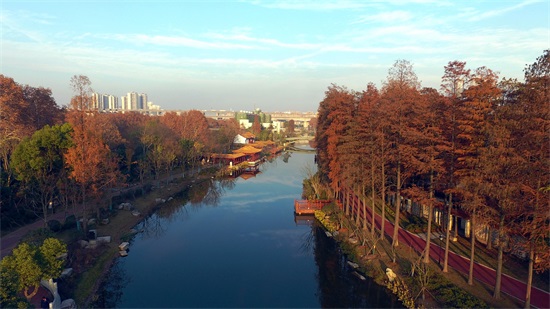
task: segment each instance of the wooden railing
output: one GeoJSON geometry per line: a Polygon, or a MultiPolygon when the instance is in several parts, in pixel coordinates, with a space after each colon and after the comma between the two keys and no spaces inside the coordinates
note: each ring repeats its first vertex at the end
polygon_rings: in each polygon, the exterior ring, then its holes
{"type": "Polygon", "coordinates": [[[312,214],[316,211],[314,210],[319,210],[324,206],[331,203],[331,201],[329,200],[295,200],[294,205],[296,215],[297,214],[312,214]]]}

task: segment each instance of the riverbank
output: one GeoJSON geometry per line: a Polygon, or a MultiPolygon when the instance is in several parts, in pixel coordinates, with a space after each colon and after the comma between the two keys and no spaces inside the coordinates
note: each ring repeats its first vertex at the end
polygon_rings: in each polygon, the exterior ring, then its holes
{"type": "Polygon", "coordinates": [[[514,308],[523,306],[523,302],[507,294],[503,294],[501,299],[497,300],[492,297],[493,287],[478,281],[473,286],[467,285],[467,277],[462,273],[451,268],[448,273],[443,273],[436,261],[427,265],[422,262],[418,254],[410,247],[401,245],[395,249],[391,245],[391,240],[387,237],[383,240],[376,241],[375,250],[371,251],[371,247],[363,245],[357,234],[361,229],[354,228],[351,222],[343,222],[337,219],[335,214],[328,216],[320,210],[316,215],[317,220],[329,231],[349,260],[358,265],[357,270],[362,274],[372,278],[379,284],[387,287],[403,301],[403,305],[410,308],[419,307],[431,308],[448,307],[468,308],[472,307],[479,308],[514,308]],[[389,284],[388,267],[397,275],[398,284],[389,284]]]}

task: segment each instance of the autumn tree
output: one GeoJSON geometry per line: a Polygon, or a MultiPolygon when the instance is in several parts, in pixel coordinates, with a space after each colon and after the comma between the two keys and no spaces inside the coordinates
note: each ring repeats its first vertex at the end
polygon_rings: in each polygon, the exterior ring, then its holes
{"type": "Polygon", "coordinates": [[[498,75],[487,67],[481,67],[475,70],[472,80],[472,85],[464,91],[465,100],[459,110],[458,128],[460,132],[457,136],[457,144],[458,163],[457,174],[460,179],[457,190],[465,197],[463,202],[462,207],[469,212],[471,220],[470,235],[471,239],[470,254],[470,267],[468,283],[473,285],[473,268],[475,257],[475,232],[480,221],[487,217],[488,208],[483,194],[484,186],[484,172],[482,168],[481,154],[487,142],[487,133],[490,127],[490,119],[494,113],[494,109],[500,94],[497,84],[498,75]]]}
{"type": "MultiPolygon", "coordinates": [[[[71,86],[75,92],[75,96],[71,99],[71,106],[67,114],[67,120],[71,125],[73,129],[71,136],[75,146],[67,150],[65,158],[66,163],[70,166],[71,170],[69,177],[75,180],[80,186],[82,209],[85,225],[87,221],[89,201],[86,199],[89,197],[97,204],[104,196],[105,192],[119,181],[120,177],[120,172],[118,168],[118,160],[113,154],[107,144],[110,136],[115,136],[117,132],[110,132],[97,127],[99,114],[95,111],[91,110],[91,83],[87,77],[82,75],[71,78],[71,86]]],[[[99,207],[94,209],[99,212],[99,207]]]]}
{"type": "MultiPolygon", "coordinates": [[[[417,175],[427,180],[427,187],[420,190],[415,190],[420,187],[414,184],[411,189],[413,192],[417,192],[416,199],[422,205],[427,205],[428,211],[428,218],[427,235],[431,235],[434,207],[437,202],[435,198],[436,183],[444,171],[441,154],[448,149],[448,144],[443,135],[441,128],[441,122],[438,116],[438,109],[442,104],[443,98],[434,88],[423,88],[421,92],[423,100],[417,101],[417,115],[420,121],[416,123],[416,130],[408,138],[415,146],[416,150],[411,153],[412,157],[415,162],[417,175]]],[[[428,236],[426,243],[423,263],[429,263],[430,259],[430,246],[431,240],[428,236]]],[[[415,193],[409,196],[414,197],[415,193]]]]}
{"type": "Polygon", "coordinates": [[[525,249],[528,254],[528,272],[525,308],[530,308],[532,279],[534,271],[541,272],[550,270],[550,251],[548,243],[548,232],[550,228],[550,216],[548,211],[550,205],[550,154],[550,104],[550,55],[550,50],[545,50],[542,55],[537,58],[535,62],[525,67],[525,83],[520,89],[515,106],[517,126],[513,132],[518,154],[527,162],[521,167],[520,176],[518,180],[521,184],[522,199],[515,204],[520,205],[521,213],[515,222],[516,230],[527,239],[525,249]]]}
{"type": "Polygon", "coordinates": [[[354,92],[349,90],[345,87],[339,86],[332,84],[325,93],[325,97],[320,104],[319,111],[319,128],[317,132],[316,139],[318,147],[318,163],[322,172],[323,170],[322,179],[326,179],[336,194],[340,194],[340,190],[343,185],[342,172],[346,163],[344,159],[339,157],[342,151],[343,138],[346,134],[347,126],[352,117],[356,102],[356,96],[354,92]]]}
{"type": "MultiPolygon", "coordinates": [[[[371,213],[370,232],[372,237],[375,237],[375,226],[376,204],[378,187],[382,188],[381,183],[382,179],[379,175],[379,167],[381,163],[381,158],[378,153],[379,149],[380,135],[378,128],[378,123],[376,115],[379,102],[380,95],[378,90],[374,84],[369,83],[366,89],[361,94],[357,109],[356,117],[361,120],[358,125],[356,133],[354,137],[358,140],[363,142],[360,150],[360,154],[363,164],[362,166],[363,178],[368,179],[368,181],[364,183],[363,198],[362,204],[364,213],[366,213],[366,196],[367,192],[366,187],[369,184],[371,213]]],[[[382,209],[383,220],[385,220],[385,207],[383,204],[382,209]]],[[[384,198],[378,198],[384,205],[384,198]]],[[[366,228],[366,219],[362,228],[366,228]]],[[[379,232],[383,235],[383,229],[379,232]]]]}
{"type": "Polygon", "coordinates": [[[235,118],[224,120],[217,120],[217,128],[211,132],[210,139],[208,143],[211,150],[215,153],[228,153],[233,143],[235,137],[239,131],[239,125],[235,118]]]}
{"type": "Polygon", "coordinates": [[[385,130],[389,141],[392,145],[390,151],[392,159],[392,166],[394,170],[393,183],[396,198],[395,209],[394,229],[392,237],[392,246],[397,247],[399,243],[398,236],[400,217],[402,191],[404,183],[407,179],[414,175],[418,166],[418,161],[413,158],[417,150],[415,146],[413,137],[419,136],[418,128],[421,124],[421,116],[418,111],[419,103],[423,100],[418,90],[420,84],[410,62],[406,60],[397,60],[389,71],[387,79],[382,90],[381,100],[382,112],[382,116],[388,119],[385,130]]]}
{"type": "Polygon", "coordinates": [[[11,170],[9,166],[10,158],[12,152],[20,141],[31,132],[27,127],[29,120],[25,112],[28,108],[28,103],[25,99],[22,87],[15,82],[12,78],[0,74],[0,158],[1,162],[0,169],[0,180],[3,187],[9,187],[11,183],[11,170]]]}
{"type": "Polygon", "coordinates": [[[260,119],[259,115],[254,115],[254,118],[251,130],[253,134],[258,135],[260,134],[261,130],[261,126],[260,119]]]}
{"type": "MultiPolygon", "coordinates": [[[[448,63],[444,68],[444,74],[442,78],[441,90],[443,95],[446,99],[441,101],[442,104],[438,107],[439,115],[440,127],[449,147],[442,153],[444,169],[445,173],[441,175],[446,185],[442,188],[447,196],[447,207],[444,227],[446,232],[445,247],[445,251],[443,265],[443,272],[448,272],[448,260],[449,256],[451,223],[453,204],[453,193],[456,186],[456,175],[458,154],[457,153],[457,135],[459,134],[458,123],[459,109],[464,99],[463,92],[468,86],[471,78],[470,74],[470,70],[466,68],[466,62],[459,61],[455,60],[448,63]]],[[[455,220],[455,229],[457,229],[457,221],[455,220]]]]}
{"type": "Polygon", "coordinates": [[[146,123],[141,136],[141,142],[144,148],[143,152],[144,152],[146,160],[145,162],[140,162],[140,164],[146,164],[151,167],[157,184],[162,172],[167,171],[168,167],[172,166],[173,162],[176,158],[176,150],[177,138],[169,128],[157,119],[151,119],[146,123]]]}
{"type": "Polygon", "coordinates": [[[61,124],[63,120],[63,111],[56,103],[52,96],[52,92],[49,88],[37,87],[33,87],[28,85],[22,86],[23,95],[28,107],[26,112],[29,123],[34,127],[33,132],[42,128],[46,125],[52,126],[57,124],[61,124]]]}
{"type": "Polygon", "coordinates": [[[109,117],[110,122],[117,128],[114,130],[119,132],[123,144],[120,149],[123,153],[124,159],[122,162],[125,167],[126,173],[129,177],[129,180],[135,179],[136,175],[137,165],[138,160],[143,158],[142,148],[140,139],[145,123],[149,118],[149,116],[138,113],[119,113],[111,114],[109,117]]]}
{"type": "Polygon", "coordinates": [[[290,136],[294,136],[295,132],[295,121],[292,119],[288,121],[286,130],[289,137],[290,136]]]}

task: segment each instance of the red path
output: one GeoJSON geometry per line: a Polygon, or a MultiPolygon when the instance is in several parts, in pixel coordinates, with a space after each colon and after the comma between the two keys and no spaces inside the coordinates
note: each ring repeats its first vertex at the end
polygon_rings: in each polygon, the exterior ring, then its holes
{"type": "MultiPolygon", "coordinates": [[[[524,302],[527,289],[527,284],[510,276],[503,274],[501,278],[501,291],[524,302]]],[[[405,244],[421,253],[425,248],[427,242],[422,238],[405,230],[400,228],[398,236],[400,244],[405,244]]],[[[474,278],[477,280],[494,287],[496,280],[496,270],[481,264],[474,263],[474,278]]],[[[531,306],[538,308],[550,308],[550,293],[535,287],[531,287],[531,306]]],[[[469,272],[469,259],[449,251],[448,266],[467,275],[469,272]]],[[[437,241],[431,241],[430,246],[430,257],[436,261],[440,259],[442,263],[445,250],[436,244],[437,241]]],[[[353,200],[352,204],[355,211],[362,213],[362,203],[356,196],[352,194],[353,200]]],[[[386,235],[392,236],[394,225],[386,219],[384,226],[384,230],[386,235]]],[[[381,225],[381,216],[376,213],[375,220],[378,229],[381,225]]],[[[366,215],[368,222],[371,222],[371,209],[366,207],[367,214],[366,215]]]]}

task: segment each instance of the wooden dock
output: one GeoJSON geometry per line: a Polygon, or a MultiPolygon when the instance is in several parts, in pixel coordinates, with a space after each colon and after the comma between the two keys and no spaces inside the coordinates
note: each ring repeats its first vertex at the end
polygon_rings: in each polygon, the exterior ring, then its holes
{"type": "Polygon", "coordinates": [[[331,201],[329,200],[295,200],[294,205],[295,213],[299,215],[306,214],[314,214],[315,210],[319,210],[324,206],[331,203],[331,201]]]}

